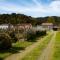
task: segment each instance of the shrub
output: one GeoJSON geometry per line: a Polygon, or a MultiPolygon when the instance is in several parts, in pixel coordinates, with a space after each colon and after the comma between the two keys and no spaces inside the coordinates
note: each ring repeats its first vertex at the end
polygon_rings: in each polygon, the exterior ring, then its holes
{"type": "Polygon", "coordinates": [[[0,49],[7,49],[11,47],[12,45],[11,39],[9,35],[5,33],[0,33],[0,49]]]}
{"type": "Polygon", "coordinates": [[[46,35],[46,31],[37,31],[33,32],[35,31],[31,31],[27,33],[27,37],[26,37],[28,41],[36,41],[36,38],[39,37],[46,35]]]}
{"type": "Polygon", "coordinates": [[[46,35],[46,31],[36,31],[36,34],[39,38],[39,36],[43,36],[46,35]]]}
{"type": "Polygon", "coordinates": [[[27,40],[32,41],[34,41],[36,37],[36,34],[32,33],[28,33],[27,36],[27,40]]]}
{"type": "Polygon", "coordinates": [[[16,32],[12,31],[13,32],[9,32],[10,37],[12,38],[12,42],[17,42],[18,39],[16,35],[16,32]]]}

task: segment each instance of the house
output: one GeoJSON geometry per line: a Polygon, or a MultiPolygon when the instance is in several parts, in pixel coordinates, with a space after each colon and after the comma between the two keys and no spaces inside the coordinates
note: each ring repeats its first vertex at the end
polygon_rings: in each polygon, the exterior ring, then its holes
{"type": "Polygon", "coordinates": [[[8,27],[8,25],[6,24],[1,24],[0,27],[0,29],[7,29],[8,27]]]}
{"type": "Polygon", "coordinates": [[[34,25],[33,30],[38,31],[44,31],[46,29],[42,27],[44,26],[38,25],[36,26],[35,27],[34,25]]]}
{"type": "Polygon", "coordinates": [[[0,27],[0,29],[5,30],[14,28],[13,27],[13,25],[9,24],[1,24],[0,27]]]}
{"type": "Polygon", "coordinates": [[[46,30],[50,30],[53,29],[53,23],[42,23],[42,25],[41,23],[42,27],[46,29],[46,30]]]}
{"type": "Polygon", "coordinates": [[[14,26],[15,30],[27,30],[32,28],[32,25],[29,23],[25,23],[21,24],[18,24],[14,26]]]}
{"type": "Polygon", "coordinates": [[[56,31],[60,29],[60,27],[59,27],[55,25],[54,27],[53,25],[53,30],[56,31]]]}
{"type": "Polygon", "coordinates": [[[14,31],[19,34],[18,36],[20,41],[21,40],[26,40],[26,38],[27,34],[25,33],[30,32],[30,30],[32,27],[33,26],[29,23],[21,23],[23,24],[18,24],[14,25],[14,31]]]}

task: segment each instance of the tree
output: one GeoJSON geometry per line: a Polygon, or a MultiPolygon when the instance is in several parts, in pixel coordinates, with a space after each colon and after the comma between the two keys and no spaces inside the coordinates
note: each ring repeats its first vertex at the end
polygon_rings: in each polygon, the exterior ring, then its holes
{"type": "Polygon", "coordinates": [[[5,33],[0,33],[0,49],[7,49],[11,48],[12,44],[11,39],[9,35],[5,33]]]}
{"type": "Polygon", "coordinates": [[[55,20],[54,17],[48,17],[47,21],[48,23],[52,23],[55,24],[55,20]]]}

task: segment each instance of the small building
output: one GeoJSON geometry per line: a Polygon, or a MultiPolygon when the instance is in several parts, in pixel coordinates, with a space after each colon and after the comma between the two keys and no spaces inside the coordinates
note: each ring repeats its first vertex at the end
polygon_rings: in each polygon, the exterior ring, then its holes
{"type": "Polygon", "coordinates": [[[44,31],[46,29],[42,27],[44,26],[38,25],[32,28],[36,31],[44,31]]]}
{"type": "Polygon", "coordinates": [[[1,24],[0,27],[0,29],[5,30],[14,28],[13,27],[13,25],[9,24],[1,24]]]}
{"type": "Polygon", "coordinates": [[[27,29],[32,28],[32,25],[30,24],[25,23],[27,24],[17,24],[16,27],[20,29],[27,29]]]}
{"type": "Polygon", "coordinates": [[[8,25],[6,24],[1,24],[0,27],[0,29],[7,29],[8,27],[8,25]]]}
{"type": "Polygon", "coordinates": [[[32,28],[32,25],[27,23],[23,24],[18,24],[13,27],[17,30],[27,30],[32,28]]]}
{"type": "Polygon", "coordinates": [[[53,23],[42,23],[42,25],[41,23],[42,27],[46,29],[46,30],[50,30],[53,29],[53,23]]]}
{"type": "Polygon", "coordinates": [[[18,24],[14,25],[14,31],[19,34],[18,36],[20,41],[21,40],[26,40],[27,38],[26,39],[27,35],[27,32],[30,32],[30,29],[32,29],[32,25],[29,23],[21,23],[23,24],[18,24]]]}
{"type": "Polygon", "coordinates": [[[53,26],[53,30],[56,31],[60,29],[58,26],[53,26]]]}

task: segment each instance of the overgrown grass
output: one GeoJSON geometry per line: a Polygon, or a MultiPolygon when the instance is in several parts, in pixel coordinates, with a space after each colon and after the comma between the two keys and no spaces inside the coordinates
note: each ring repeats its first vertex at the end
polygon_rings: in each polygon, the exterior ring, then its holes
{"type": "Polygon", "coordinates": [[[0,53],[0,60],[2,60],[6,57],[10,55],[15,53],[19,53],[19,51],[23,50],[28,46],[32,44],[34,42],[23,41],[22,41],[12,44],[12,48],[7,50],[1,50],[0,53]]]}
{"type": "Polygon", "coordinates": [[[56,39],[55,43],[54,52],[53,59],[51,60],[60,60],[60,33],[59,31],[56,35],[56,39]]]}
{"type": "Polygon", "coordinates": [[[22,60],[37,60],[37,59],[40,55],[42,51],[47,45],[51,39],[52,35],[52,34],[48,36],[47,36],[45,40],[37,46],[30,52],[27,54],[26,55],[22,60]]]}
{"type": "MultiPolygon", "coordinates": [[[[25,42],[22,41],[15,43],[12,44],[12,48],[11,48],[7,50],[0,50],[0,60],[2,60],[7,57],[11,55],[12,54],[19,53],[19,51],[24,50],[25,50],[26,47],[34,43],[35,42],[31,39],[33,41],[23,41],[25,42]]],[[[36,37],[35,35],[34,38],[36,37]]],[[[34,40],[36,40],[35,38],[34,40]]],[[[37,38],[38,38],[38,37],[37,36],[37,38]]]]}

